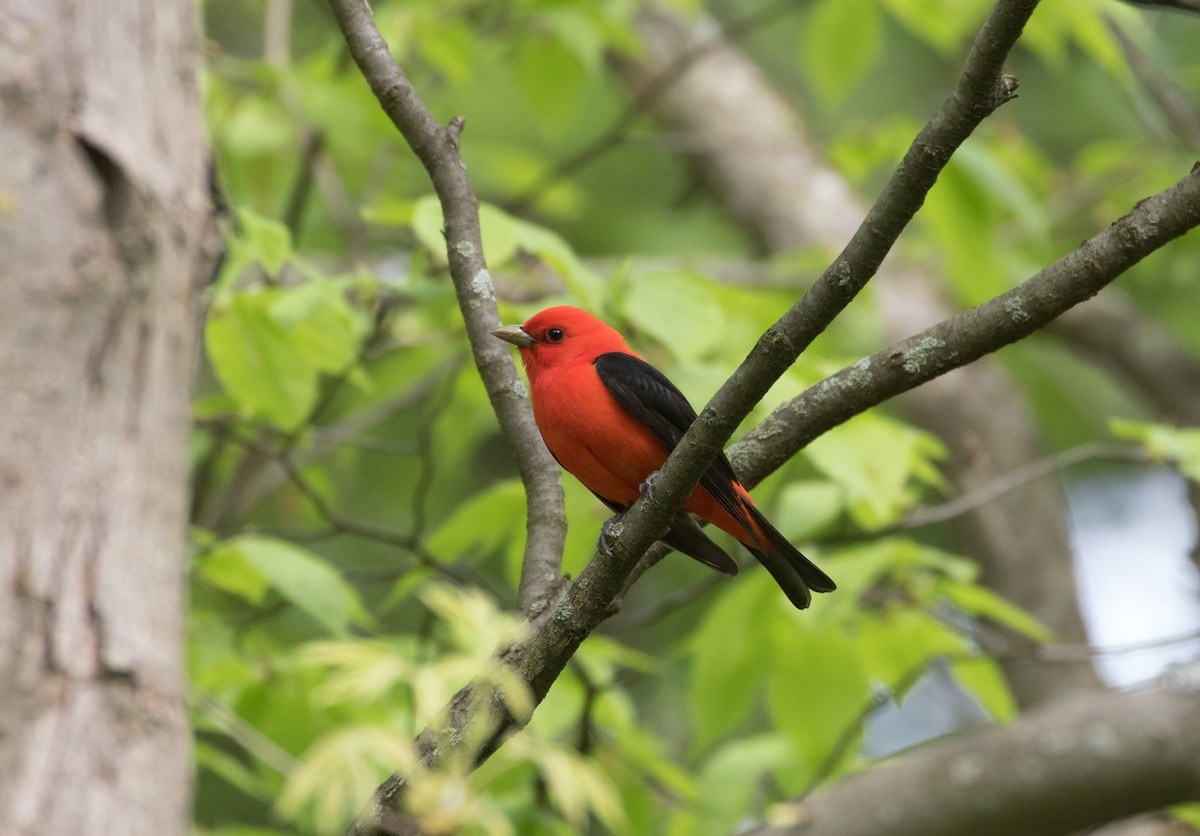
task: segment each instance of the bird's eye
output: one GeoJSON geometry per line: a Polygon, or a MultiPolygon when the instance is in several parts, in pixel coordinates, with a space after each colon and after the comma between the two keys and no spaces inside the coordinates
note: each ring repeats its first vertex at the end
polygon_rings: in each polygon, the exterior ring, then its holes
{"type": "Polygon", "coordinates": [[[565,337],[565,332],[560,328],[554,328],[547,329],[546,337],[549,342],[554,343],[561,342],[565,337]]]}

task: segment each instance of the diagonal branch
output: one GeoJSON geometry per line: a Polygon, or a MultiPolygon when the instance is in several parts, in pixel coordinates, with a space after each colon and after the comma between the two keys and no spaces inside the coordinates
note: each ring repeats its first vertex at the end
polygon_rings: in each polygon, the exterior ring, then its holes
{"type": "Polygon", "coordinates": [[[732,461],[750,485],[760,481],[819,435],[867,409],[1033,333],[1059,315],[1093,295],[1147,255],[1200,224],[1200,164],[1174,186],[1137,204],[1129,213],[1067,255],[1012,290],[977,307],[958,314],[910,338],[847,367],[779,407],[730,451],[732,461]]]}
{"type": "MultiPolygon", "coordinates": [[[[700,477],[745,416],[804,350],[865,286],[923,201],[953,153],[987,115],[1015,96],[1016,80],[1001,73],[1003,61],[1016,41],[1038,0],[999,0],[974,42],[955,90],[913,142],[888,184],[841,254],[802,298],[761,337],[749,356],[709,402],[662,468],[654,496],[643,496],[623,518],[624,537],[618,536],[610,567],[622,581],[699,481],[700,477]]],[[[615,595],[621,585],[603,582],[601,590],[615,595]]]]}
{"type": "MultiPolygon", "coordinates": [[[[528,683],[535,704],[540,702],[585,637],[611,613],[610,606],[639,559],[659,536],[739,423],[806,346],[817,337],[866,284],[919,207],[953,153],[983,119],[1015,95],[1016,79],[1000,74],[1003,63],[1037,4],[1037,0],[999,0],[972,46],[963,73],[949,98],[916,138],[882,194],[841,255],[801,300],[761,338],[748,358],[703,411],[664,466],[654,492],[645,494],[613,529],[612,553],[592,560],[525,642],[502,653],[502,658],[528,683]]],[[[481,301],[460,281],[473,276],[484,276],[473,193],[459,169],[456,123],[444,130],[433,121],[392,59],[367,10],[356,0],[330,0],[353,54],[384,107],[428,169],[445,207],[451,267],[477,355],[488,343],[472,330],[469,309],[481,301]],[[451,213],[464,202],[472,211],[457,215],[451,213]]],[[[474,688],[488,686],[471,684],[455,697],[449,709],[449,728],[425,730],[416,742],[426,765],[435,766],[449,746],[461,745],[462,730],[470,717],[474,688]]],[[[519,723],[493,699],[495,732],[477,756],[484,760],[519,723]]],[[[376,820],[398,805],[404,788],[403,776],[394,776],[376,792],[376,820]]],[[[359,822],[350,831],[364,834],[378,831],[380,824],[359,822]]],[[[538,507],[530,494],[530,509],[538,507]]]]}
{"type": "Polygon", "coordinates": [[[560,575],[566,526],[563,492],[556,465],[542,442],[521,381],[506,345],[491,336],[491,331],[501,326],[492,282],[483,253],[478,214],[478,203],[459,153],[459,142],[464,120],[458,116],[444,127],[433,118],[392,56],[364,0],[328,0],[351,53],[381,105],[428,172],[442,206],[449,267],[476,364],[503,433],[516,455],[518,468],[527,496],[527,540],[520,581],[519,605],[530,616],[546,606],[560,575]]]}
{"type": "MultiPolygon", "coordinates": [[[[999,72],[1004,59],[1036,5],[1036,0],[999,0],[977,38],[955,91],[914,143],[878,202],[832,267],[796,305],[764,335],[748,359],[703,412],[661,472],[654,494],[642,497],[614,531],[612,554],[593,560],[559,600],[535,619],[533,634],[520,645],[502,651],[501,658],[528,684],[535,704],[542,699],[585,637],[611,613],[611,603],[635,564],[660,533],[739,422],[797,356],[862,289],[924,199],[949,157],[981,120],[1014,95],[1015,82],[999,72]]],[[[860,364],[805,393],[816,422],[800,411],[801,424],[810,437],[852,414],[1029,333],[1054,316],[1061,299],[1041,295],[1062,291],[1069,306],[1095,292],[1084,287],[1096,275],[1107,281],[1157,247],[1200,222],[1200,175],[1193,174],[1172,189],[1143,203],[1126,218],[1020,288],[885,352],[873,366],[860,364]],[[1037,279],[1058,274],[1069,287],[1048,290],[1037,279]],[[996,342],[993,347],[968,339],[975,329],[996,342]]],[[[490,686],[473,683],[453,698],[447,727],[427,729],[416,741],[424,762],[433,767],[453,748],[462,746],[463,730],[479,704],[493,705],[494,734],[476,757],[485,759],[519,723],[498,700],[481,701],[476,691],[490,686]]],[[[375,59],[389,65],[392,83],[371,83],[386,109],[411,107],[415,95],[392,62],[368,15],[351,0],[331,0],[356,57],[370,79],[375,59]],[[352,39],[351,30],[366,25],[377,42],[366,47],[352,39]]],[[[452,270],[483,269],[477,236],[466,240],[446,209],[452,270]]],[[[747,446],[740,446],[743,472],[758,478],[777,465],[764,432],[747,446]]],[[[408,138],[423,160],[443,143],[457,164],[457,129],[443,129],[428,118],[434,138],[408,138]]],[[[376,816],[397,807],[405,784],[402,776],[394,776],[376,793],[376,816]]],[[[366,821],[351,828],[356,833],[378,833],[380,825],[366,821]]],[[[446,202],[445,186],[430,163],[431,177],[446,202]]],[[[464,313],[480,300],[467,289],[464,313]]]]}

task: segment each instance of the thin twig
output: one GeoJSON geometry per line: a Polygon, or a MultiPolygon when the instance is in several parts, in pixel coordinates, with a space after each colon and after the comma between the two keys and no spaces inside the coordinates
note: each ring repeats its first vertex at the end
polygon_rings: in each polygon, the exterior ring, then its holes
{"type": "Polygon", "coordinates": [[[483,586],[499,599],[505,598],[505,591],[483,578],[470,578],[453,566],[440,561],[428,551],[420,537],[347,517],[333,507],[320,492],[304,475],[285,449],[274,449],[259,441],[233,433],[229,439],[267,460],[276,462],[282,469],[291,483],[309,502],[315,511],[333,530],[401,548],[415,557],[421,565],[462,585],[483,586]]]}
{"type": "Polygon", "coordinates": [[[1118,645],[1102,646],[1087,644],[1056,643],[1035,645],[1033,657],[1036,661],[1050,663],[1071,663],[1123,656],[1180,645],[1200,639],[1200,628],[1188,631],[1137,642],[1118,645]]]}
{"type": "Polygon", "coordinates": [[[903,519],[893,524],[869,530],[853,531],[837,535],[826,535],[816,538],[823,545],[838,545],[877,539],[901,532],[949,521],[971,512],[1013,490],[1062,470],[1090,461],[1107,461],[1146,464],[1149,458],[1142,447],[1097,442],[1084,444],[1038,460],[1001,475],[975,489],[942,504],[916,509],[903,519]]]}

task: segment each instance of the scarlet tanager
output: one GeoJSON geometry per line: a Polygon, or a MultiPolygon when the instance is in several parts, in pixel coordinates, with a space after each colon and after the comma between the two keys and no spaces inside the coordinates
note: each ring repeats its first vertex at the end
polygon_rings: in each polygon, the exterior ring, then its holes
{"type": "MultiPolygon", "coordinates": [[[[623,513],[637,500],[643,485],[665,462],[697,415],[683,394],[662,373],[631,351],[619,332],[580,308],[562,306],[542,310],[522,325],[499,328],[492,335],[518,346],[530,383],[534,416],[545,443],[558,462],[613,511],[623,513]]],[[[739,566],[719,547],[708,538],[688,512],[694,513],[739,540],[766,568],[796,608],[806,608],[811,602],[810,590],[828,593],[836,588],[832,580],[785,539],[761,513],[737,478],[726,456],[722,453],[709,467],[662,539],[667,545],[727,575],[736,577],[739,566]]]]}

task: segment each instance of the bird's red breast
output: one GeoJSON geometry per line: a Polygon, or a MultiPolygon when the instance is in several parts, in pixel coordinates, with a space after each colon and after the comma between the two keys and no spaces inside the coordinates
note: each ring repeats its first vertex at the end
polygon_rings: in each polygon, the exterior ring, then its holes
{"type": "MultiPolygon", "coordinates": [[[[670,452],[646,425],[619,404],[600,377],[594,361],[603,354],[618,352],[637,357],[617,331],[579,308],[564,306],[544,310],[521,326],[533,341],[519,350],[529,378],[534,415],[547,447],[564,468],[592,492],[617,505],[630,506],[637,500],[641,484],[664,464],[670,452]]],[[[698,486],[683,506],[745,543],[762,547],[762,532],[747,533],[744,522],[736,519],[703,487],[698,486]]],[[[735,481],[734,490],[744,502],[754,504],[746,491],[735,481]]]]}

